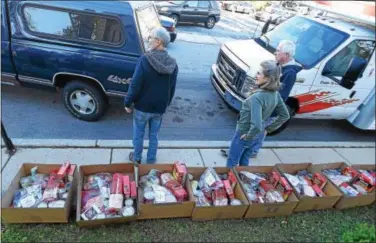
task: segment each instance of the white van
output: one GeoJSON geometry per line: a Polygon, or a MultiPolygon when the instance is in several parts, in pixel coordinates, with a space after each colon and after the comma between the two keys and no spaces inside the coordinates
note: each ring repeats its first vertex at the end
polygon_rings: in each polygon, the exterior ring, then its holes
{"type": "Polygon", "coordinates": [[[290,40],[296,42],[296,52],[295,59],[304,68],[297,74],[297,79],[287,103],[296,118],[319,119],[346,119],[358,128],[368,130],[375,130],[375,24],[368,21],[361,23],[356,23],[344,18],[295,16],[257,38],[249,40],[234,41],[222,45],[218,57],[216,64],[212,65],[211,74],[211,81],[216,90],[230,107],[239,111],[241,107],[241,103],[246,97],[246,93],[254,87],[255,76],[260,63],[265,60],[274,59],[274,51],[281,40],[290,40]]]}

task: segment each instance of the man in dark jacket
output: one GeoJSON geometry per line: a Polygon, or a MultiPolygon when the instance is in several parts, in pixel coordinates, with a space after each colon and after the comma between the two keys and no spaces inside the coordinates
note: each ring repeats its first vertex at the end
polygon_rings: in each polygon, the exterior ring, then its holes
{"type": "Polygon", "coordinates": [[[151,33],[148,40],[149,50],[145,55],[141,57],[134,72],[128,92],[124,102],[126,113],[132,113],[131,105],[134,104],[133,128],[133,140],[134,152],[130,153],[129,159],[134,162],[141,163],[145,130],[146,126],[149,125],[149,147],[147,155],[147,163],[155,163],[158,146],[158,134],[162,121],[162,117],[173,98],[175,91],[177,77],[178,71],[178,67],[175,59],[170,56],[165,49],[170,41],[170,34],[163,28],[156,28],[151,33]]]}

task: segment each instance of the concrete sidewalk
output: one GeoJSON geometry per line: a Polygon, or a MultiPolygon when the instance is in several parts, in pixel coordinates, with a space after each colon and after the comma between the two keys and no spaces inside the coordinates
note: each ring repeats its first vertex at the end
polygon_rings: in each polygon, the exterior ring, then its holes
{"type": "MultiPolygon", "coordinates": [[[[12,156],[7,155],[4,148],[1,149],[2,155],[1,160],[2,168],[2,192],[7,189],[11,181],[14,177],[23,163],[47,163],[60,164],[68,160],[72,163],[80,165],[122,163],[129,163],[128,155],[132,150],[131,141],[61,140],[54,140],[54,144],[47,140],[21,140],[13,139],[18,151],[12,156]]],[[[274,165],[278,163],[319,163],[346,162],[350,164],[375,164],[375,145],[368,143],[351,144],[347,143],[338,143],[328,147],[328,143],[314,143],[290,142],[268,143],[260,152],[257,158],[250,161],[250,165],[274,165]]],[[[161,147],[158,152],[158,163],[171,163],[176,160],[184,161],[189,167],[214,167],[225,166],[226,162],[226,158],[221,155],[220,148],[227,147],[230,142],[219,142],[177,141],[173,142],[161,141],[161,147]]],[[[144,158],[146,158],[146,150],[144,150],[144,158]]]]}

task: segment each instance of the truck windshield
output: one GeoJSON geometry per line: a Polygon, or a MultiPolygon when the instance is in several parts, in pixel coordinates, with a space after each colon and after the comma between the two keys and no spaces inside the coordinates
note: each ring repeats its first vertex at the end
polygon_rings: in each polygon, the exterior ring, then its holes
{"type": "Polygon", "coordinates": [[[151,33],[151,32],[154,28],[161,27],[161,24],[157,13],[153,5],[149,5],[148,7],[144,8],[137,9],[136,14],[139,25],[141,37],[143,42],[144,48],[146,51],[148,39],[151,33]]]}
{"type": "Polygon", "coordinates": [[[277,26],[276,28],[257,39],[255,41],[269,51],[274,53],[278,45],[281,40],[292,40],[296,45],[295,59],[305,68],[311,68],[324,58],[349,37],[348,34],[303,17],[296,16],[277,26]]]}

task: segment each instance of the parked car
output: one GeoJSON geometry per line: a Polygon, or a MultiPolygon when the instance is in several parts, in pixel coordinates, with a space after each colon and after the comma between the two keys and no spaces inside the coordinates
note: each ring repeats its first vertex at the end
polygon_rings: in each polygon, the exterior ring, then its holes
{"type": "Polygon", "coordinates": [[[265,10],[261,11],[258,11],[255,15],[255,19],[257,20],[264,21],[264,22],[270,19],[272,24],[276,24],[277,25],[281,23],[295,15],[295,13],[291,11],[289,11],[277,6],[268,6],[270,7],[266,7],[265,10]]]}
{"type": "Polygon", "coordinates": [[[170,34],[171,42],[174,42],[177,36],[175,25],[175,23],[174,19],[170,18],[166,16],[161,15],[159,16],[161,24],[170,34]]]}
{"type": "Polygon", "coordinates": [[[223,9],[226,10],[234,12],[238,12],[248,14],[250,14],[255,12],[255,8],[250,4],[246,2],[242,2],[233,1],[229,2],[224,2],[223,5],[223,9]]]}
{"type": "Polygon", "coordinates": [[[219,5],[216,1],[170,1],[166,2],[160,2],[155,4],[160,15],[164,15],[174,19],[176,24],[183,22],[204,23],[207,28],[212,29],[215,25],[220,19],[221,11],[219,5]]]}
{"type": "Polygon", "coordinates": [[[154,5],[150,4],[135,7],[131,1],[23,1],[6,0],[1,3],[1,78],[2,84],[17,85],[33,84],[37,87],[46,86],[60,90],[65,107],[73,116],[86,121],[98,120],[105,112],[109,103],[108,96],[125,97],[133,74],[139,58],[146,51],[146,43],[152,29],[161,26],[158,14],[154,5]]]}

